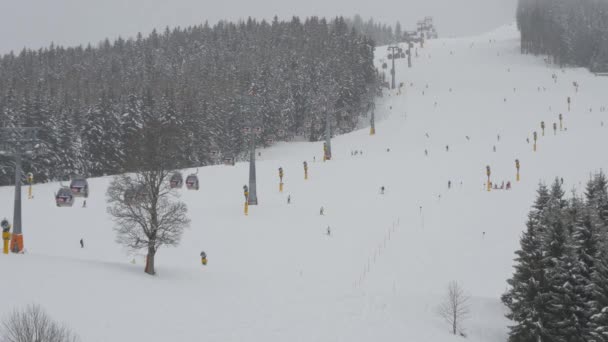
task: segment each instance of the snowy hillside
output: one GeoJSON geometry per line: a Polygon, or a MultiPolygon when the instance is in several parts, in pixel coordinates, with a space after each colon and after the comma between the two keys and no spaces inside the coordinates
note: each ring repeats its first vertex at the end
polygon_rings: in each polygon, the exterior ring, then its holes
{"type": "MultiPolygon", "coordinates": [[[[596,77],[582,69],[560,70],[545,64],[542,58],[520,55],[516,27],[508,26],[482,36],[464,39],[443,39],[428,42],[410,70],[405,59],[397,60],[397,82],[405,82],[405,92],[388,91],[376,104],[376,136],[370,136],[368,127],[332,140],[334,161],[322,163],[322,143],[286,143],[264,150],[257,167],[259,204],[244,217],[242,186],[248,182],[248,163],[200,168],[201,191],[180,190],[193,222],[177,248],[159,250],[156,277],[143,274],[143,255],[128,255],[114,240],[113,225],[106,211],[105,192],[111,178],[89,179],[91,194],[84,209],[80,198],[73,208],[55,208],[53,194],[60,184],[35,185],[33,200],[23,199],[25,255],[0,255],[1,291],[6,294],[0,315],[28,303],[39,303],[56,319],[67,322],[86,341],[434,341],[459,341],[435,312],[449,281],[456,280],[472,297],[472,317],[464,324],[470,341],[505,341],[508,323],[499,299],[512,272],[512,262],[538,182],[563,176],[566,189],[581,187],[591,171],[607,167],[608,113],[599,110],[608,104],[605,94],[608,78],[596,77]],[[485,191],[485,166],[490,164],[494,183],[511,181],[514,189],[485,191]],[[566,130],[554,132],[552,126],[562,112],[566,130]],[[279,192],[278,167],[285,169],[285,191],[279,192]],[[515,158],[521,160],[521,182],[515,182],[515,158]],[[539,133],[538,151],[532,152],[532,131],[539,133]],[[202,249],[208,254],[209,264],[202,268],[199,257],[202,249]],[[309,163],[309,180],[304,181],[302,161],[309,163]],[[540,121],[546,122],[546,136],[541,136],[540,121]],[[567,96],[572,98],[572,109],[568,111],[567,96]],[[362,155],[350,156],[353,150],[363,151],[362,155]],[[84,238],[85,248],[80,249],[79,239],[84,238]],[[576,93],[572,81],[581,85],[576,93]],[[322,205],[326,215],[318,215],[322,205]]],[[[12,217],[13,188],[0,188],[0,216],[12,217]]],[[[386,59],[386,48],[376,48],[377,65],[386,59]]]]}

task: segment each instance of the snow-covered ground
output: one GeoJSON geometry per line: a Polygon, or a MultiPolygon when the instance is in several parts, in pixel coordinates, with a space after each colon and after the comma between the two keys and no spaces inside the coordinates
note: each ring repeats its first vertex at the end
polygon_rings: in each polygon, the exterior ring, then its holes
{"type": "MultiPolygon", "coordinates": [[[[405,59],[397,60],[397,81],[407,84],[402,95],[388,91],[377,103],[377,134],[371,137],[367,128],[333,139],[333,161],[321,163],[321,143],[285,143],[263,150],[257,169],[259,205],[244,217],[242,186],[248,181],[248,164],[200,168],[201,191],[180,190],[192,221],[179,247],[159,250],[155,278],[143,273],[143,255],[130,255],[114,242],[113,225],[106,211],[105,192],[110,178],[90,179],[91,195],[84,209],[80,199],[73,208],[55,208],[53,195],[59,184],[42,184],[34,187],[35,200],[23,200],[26,255],[0,255],[0,293],[5,293],[0,314],[29,303],[38,303],[56,319],[67,322],[86,341],[399,341],[456,341],[435,311],[450,280],[456,280],[472,296],[472,317],[464,323],[470,341],[505,341],[508,323],[499,299],[512,272],[512,261],[538,182],[563,176],[566,189],[581,188],[591,171],[608,167],[608,124],[608,112],[600,112],[600,106],[608,105],[605,95],[608,79],[596,77],[581,68],[560,70],[545,64],[542,58],[520,55],[516,28],[510,25],[483,36],[464,39],[443,39],[428,42],[410,70],[405,59]],[[484,191],[485,165],[491,165],[493,182],[512,181],[513,190],[484,191]],[[552,125],[562,112],[566,131],[553,132],[552,125]],[[285,192],[279,193],[278,167],[285,169],[285,192]],[[521,160],[521,182],[515,182],[515,158],[521,160]],[[538,152],[532,152],[532,131],[539,131],[538,152]],[[204,249],[209,257],[208,267],[200,266],[199,252],[204,249]],[[308,160],[310,180],[304,181],[302,161],[308,160]],[[543,119],[547,126],[545,136],[540,136],[540,123],[543,119]],[[572,97],[572,110],[567,111],[567,96],[572,97]],[[350,156],[354,149],[363,151],[363,155],[350,156]],[[578,93],[571,84],[574,80],[580,84],[578,93]],[[387,188],[384,196],[378,192],[382,184],[387,188]],[[79,239],[84,238],[85,248],[80,249],[79,239]],[[326,215],[318,215],[322,205],[326,215]]],[[[13,188],[0,188],[0,216],[12,217],[13,188]]],[[[387,55],[384,47],[376,50],[378,62],[387,55]]]]}

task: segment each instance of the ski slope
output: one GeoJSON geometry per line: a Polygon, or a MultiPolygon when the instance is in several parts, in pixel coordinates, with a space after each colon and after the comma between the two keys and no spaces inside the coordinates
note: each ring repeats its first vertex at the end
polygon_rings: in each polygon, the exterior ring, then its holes
{"type": "MultiPolygon", "coordinates": [[[[248,180],[248,163],[239,163],[235,167],[219,165],[199,169],[200,191],[179,190],[193,220],[179,247],[161,249],[157,255],[157,276],[151,277],[143,273],[144,254],[131,255],[114,242],[113,224],[106,211],[105,192],[111,178],[89,179],[91,194],[84,209],[80,198],[72,208],[56,208],[52,196],[60,184],[34,185],[34,199],[23,201],[24,255],[0,255],[0,292],[5,294],[0,315],[29,303],[38,303],[56,319],[67,322],[85,341],[419,341],[450,342],[462,339],[449,334],[449,327],[435,313],[450,281],[455,280],[471,295],[471,317],[463,324],[469,341],[505,341],[508,323],[499,299],[512,272],[513,259],[538,182],[563,177],[566,189],[582,189],[590,172],[608,167],[608,125],[608,112],[599,112],[608,102],[605,96],[608,78],[596,77],[582,69],[560,69],[545,64],[542,58],[520,55],[517,29],[510,25],[479,37],[428,41],[408,70],[406,59],[396,60],[397,82],[405,82],[404,92],[388,91],[376,101],[377,134],[370,137],[368,125],[350,134],[339,136],[332,141],[333,161],[322,163],[322,143],[282,143],[262,151],[257,165],[259,206],[250,208],[249,216],[244,216],[242,187],[248,180]],[[511,181],[514,189],[485,191],[485,165],[491,165],[493,182],[511,181]],[[562,112],[566,130],[553,132],[552,124],[562,112]],[[278,167],[285,169],[284,192],[279,192],[278,167]],[[515,182],[515,158],[521,161],[521,182],[515,182]],[[538,151],[532,152],[532,131],[539,133],[538,151]],[[209,264],[202,268],[199,257],[202,249],[208,254],[209,264]],[[304,181],[302,161],[309,161],[309,180],[304,181]],[[540,124],[544,120],[548,129],[541,137],[540,124]],[[570,112],[567,107],[566,97],[573,98],[570,112]],[[351,156],[352,150],[363,150],[363,155],[351,156]],[[378,192],[381,186],[387,187],[384,196],[378,192]],[[574,80],[580,85],[577,93],[572,85],[574,80]],[[80,249],[79,239],[84,238],[85,248],[80,249]],[[318,215],[322,205],[326,215],[318,215]]],[[[12,217],[13,188],[0,187],[0,216],[12,217]]],[[[387,56],[385,47],[376,48],[377,65],[387,56]]]]}

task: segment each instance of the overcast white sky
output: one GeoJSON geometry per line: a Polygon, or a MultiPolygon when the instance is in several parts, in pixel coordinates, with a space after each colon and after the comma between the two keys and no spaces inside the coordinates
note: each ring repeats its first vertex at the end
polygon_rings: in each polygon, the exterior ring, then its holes
{"type": "Polygon", "coordinates": [[[80,0],[0,0],[0,54],[13,50],[17,51],[24,47],[37,48],[53,42],[60,45],[75,45],[98,42],[106,37],[133,37],[139,32],[146,33],[155,28],[182,26],[201,23],[208,20],[211,24],[221,19],[235,19],[251,17],[271,19],[275,14],[282,18],[290,18],[293,14],[302,17],[313,15],[328,16],[360,14],[365,20],[370,17],[390,24],[400,20],[405,29],[413,29],[416,20],[427,15],[434,16],[440,36],[459,36],[483,32],[514,21],[516,0],[306,0],[80,0]]]}

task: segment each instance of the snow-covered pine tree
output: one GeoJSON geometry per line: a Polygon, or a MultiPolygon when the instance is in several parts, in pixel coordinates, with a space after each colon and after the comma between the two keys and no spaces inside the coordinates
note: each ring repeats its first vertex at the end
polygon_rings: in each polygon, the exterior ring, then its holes
{"type": "Polygon", "coordinates": [[[587,184],[585,193],[588,205],[592,207],[596,211],[597,215],[604,225],[604,226],[608,226],[608,181],[603,171],[598,172],[600,173],[595,174],[591,180],[587,184]]]}
{"type": "Polygon", "coordinates": [[[502,301],[511,310],[507,317],[516,323],[510,327],[509,342],[530,342],[545,338],[544,326],[547,321],[546,315],[547,309],[547,299],[543,292],[545,288],[545,275],[543,271],[541,244],[542,225],[541,220],[550,198],[548,189],[544,184],[540,184],[537,193],[537,197],[532,209],[528,216],[527,227],[520,240],[521,249],[516,251],[515,270],[512,278],[507,281],[511,288],[502,296],[502,301]]]}
{"type": "Polygon", "coordinates": [[[568,203],[563,199],[564,193],[557,178],[551,187],[550,199],[544,212],[542,222],[544,222],[541,245],[542,255],[542,265],[546,281],[546,288],[542,290],[547,299],[547,320],[544,325],[544,330],[550,341],[561,342],[584,342],[586,329],[585,318],[586,304],[584,294],[584,289],[579,286],[579,279],[581,272],[565,221],[565,215],[568,203]]]}

